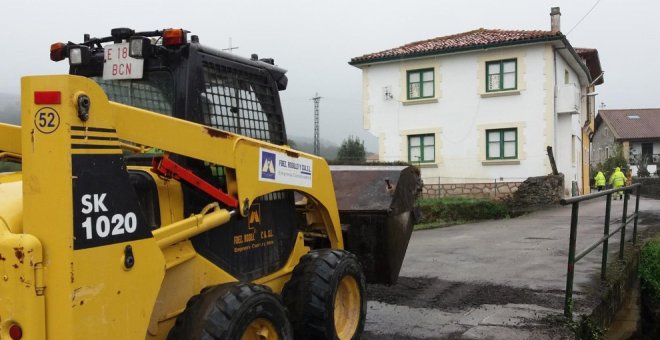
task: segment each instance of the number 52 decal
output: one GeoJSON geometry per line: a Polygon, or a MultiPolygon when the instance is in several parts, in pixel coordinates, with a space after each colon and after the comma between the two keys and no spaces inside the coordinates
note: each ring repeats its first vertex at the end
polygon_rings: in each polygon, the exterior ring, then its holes
{"type": "Polygon", "coordinates": [[[44,107],[39,109],[35,115],[34,122],[37,129],[42,133],[49,134],[56,131],[60,124],[60,117],[56,110],[52,108],[48,107],[44,107]]]}

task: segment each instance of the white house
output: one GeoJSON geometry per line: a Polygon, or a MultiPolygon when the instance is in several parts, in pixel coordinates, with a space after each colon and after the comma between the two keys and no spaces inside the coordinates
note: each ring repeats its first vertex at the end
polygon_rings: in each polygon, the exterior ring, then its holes
{"type": "Polygon", "coordinates": [[[588,68],[587,60],[574,49],[559,29],[559,9],[553,7],[551,31],[492,30],[483,28],[463,33],[410,43],[399,47],[354,58],[348,63],[363,70],[363,127],[379,138],[379,157],[381,161],[407,161],[420,166],[425,184],[449,183],[462,184],[468,183],[519,182],[528,177],[546,175],[552,172],[546,151],[546,146],[552,146],[558,170],[565,175],[566,194],[575,186],[583,190],[583,168],[588,169],[588,139],[589,125],[593,126],[593,86],[602,83],[602,73],[597,56],[588,68]]]}

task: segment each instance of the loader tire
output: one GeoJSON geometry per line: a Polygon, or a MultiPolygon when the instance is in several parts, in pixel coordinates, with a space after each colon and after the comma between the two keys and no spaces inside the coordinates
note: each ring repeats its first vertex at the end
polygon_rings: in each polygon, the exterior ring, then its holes
{"type": "Polygon", "coordinates": [[[212,287],[203,291],[190,299],[185,310],[177,319],[167,338],[169,340],[231,340],[236,339],[249,340],[253,339],[266,340],[289,340],[293,338],[291,326],[287,318],[285,309],[277,296],[267,287],[259,285],[243,283],[229,283],[212,287]]]}
{"type": "Polygon", "coordinates": [[[364,327],[366,313],[365,278],[362,268],[355,255],[343,250],[322,249],[313,251],[302,257],[299,264],[295,267],[291,278],[285,286],[282,293],[284,302],[288,310],[296,339],[359,339],[364,327]]]}

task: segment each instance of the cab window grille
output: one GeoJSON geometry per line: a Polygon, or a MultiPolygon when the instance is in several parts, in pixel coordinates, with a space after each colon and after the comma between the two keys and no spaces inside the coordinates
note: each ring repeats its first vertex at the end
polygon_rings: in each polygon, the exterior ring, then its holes
{"type": "Polygon", "coordinates": [[[92,77],[103,89],[108,96],[109,100],[135,107],[172,116],[174,97],[174,87],[172,77],[170,73],[166,71],[157,71],[146,73],[144,79],[127,80],[104,80],[100,77],[92,77]]]}
{"type": "Polygon", "coordinates": [[[279,144],[285,143],[284,136],[284,128],[281,115],[277,110],[277,104],[272,83],[267,75],[261,74],[256,74],[204,61],[204,72],[205,90],[201,95],[204,123],[209,126],[268,142],[279,144]]]}

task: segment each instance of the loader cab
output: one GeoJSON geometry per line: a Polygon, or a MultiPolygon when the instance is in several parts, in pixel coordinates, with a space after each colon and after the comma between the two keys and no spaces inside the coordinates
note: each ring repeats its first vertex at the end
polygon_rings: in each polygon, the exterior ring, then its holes
{"type": "Polygon", "coordinates": [[[110,37],[94,38],[85,35],[83,44],[58,43],[51,45],[51,59],[56,61],[68,58],[70,66],[69,73],[92,78],[103,87],[110,100],[198,123],[280,145],[286,143],[286,134],[278,91],[286,89],[287,83],[286,70],[274,66],[274,59],[259,59],[255,53],[248,59],[201,45],[197,36],[193,35],[188,40],[188,32],[181,29],[170,29],[146,32],[138,32],[125,28],[112,29],[110,37]]]}
{"type": "MultiPolygon", "coordinates": [[[[279,145],[286,144],[287,139],[279,95],[279,91],[286,89],[287,83],[286,70],[276,67],[272,59],[260,59],[254,54],[249,59],[201,45],[198,37],[182,29],[168,29],[155,31],[139,32],[126,28],[112,29],[110,37],[95,38],[85,35],[82,43],[56,43],[51,46],[51,59],[55,61],[69,59],[69,74],[90,77],[102,87],[109,100],[279,145]]],[[[247,234],[243,229],[254,228],[245,218],[233,217],[229,228],[207,232],[192,239],[196,250],[206,258],[242,280],[249,280],[270,273],[283,265],[294,244],[297,232],[297,221],[293,191],[273,193],[255,200],[254,206],[259,209],[263,225],[278,225],[275,237],[278,241],[274,251],[266,251],[262,254],[231,253],[234,236],[247,234]]],[[[158,207],[158,198],[149,178],[144,176],[144,170],[129,169],[130,177],[136,190],[145,219],[155,228],[161,224],[155,211],[158,207]]],[[[236,176],[223,167],[172,154],[171,158],[217,188],[227,191],[227,176],[236,176]]],[[[184,216],[198,213],[214,199],[195,188],[182,183],[184,216]]],[[[128,165],[148,165],[153,155],[128,155],[124,156],[128,165]]]]}

